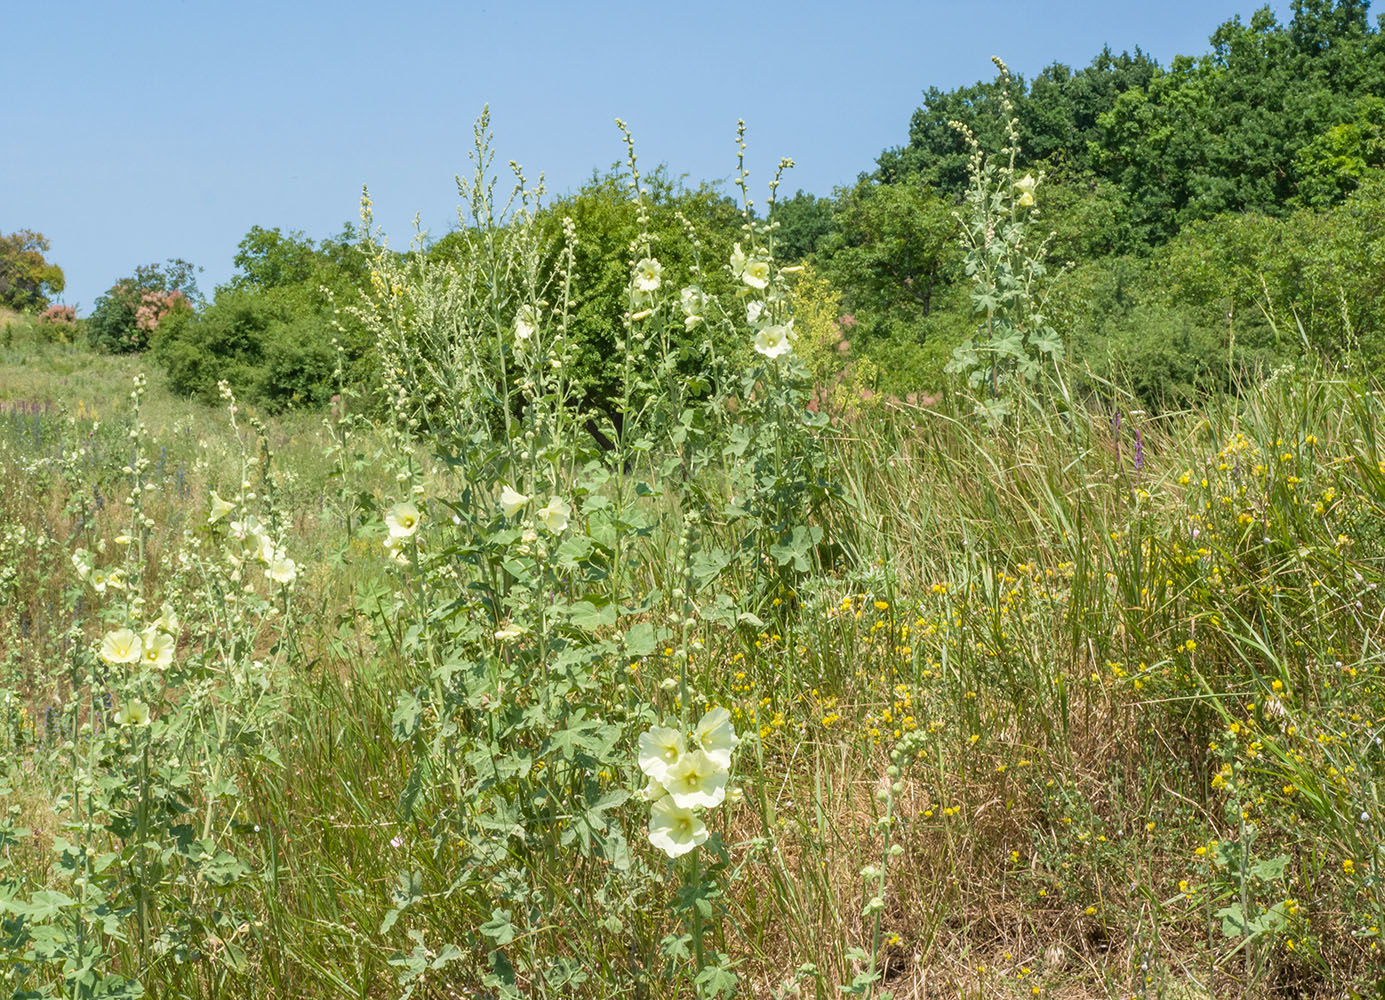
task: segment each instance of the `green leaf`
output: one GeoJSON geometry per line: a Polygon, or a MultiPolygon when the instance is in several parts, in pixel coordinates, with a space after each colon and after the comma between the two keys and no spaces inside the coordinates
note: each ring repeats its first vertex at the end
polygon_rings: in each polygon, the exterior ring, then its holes
{"type": "Polygon", "coordinates": [[[486,936],[494,939],[497,947],[502,947],[512,942],[515,937],[515,931],[512,924],[510,911],[496,908],[492,910],[490,920],[482,924],[480,928],[482,933],[486,936]]]}
{"type": "Polygon", "coordinates": [[[1276,880],[1282,877],[1289,860],[1287,856],[1281,855],[1274,858],[1261,861],[1254,865],[1251,870],[1256,877],[1266,881],[1276,880]]]}
{"type": "Polygon", "coordinates": [[[417,732],[422,712],[422,705],[418,697],[412,693],[401,693],[396,708],[392,716],[392,729],[396,739],[402,741],[411,737],[417,732]]]}
{"type": "Polygon", "coordinates": [[[581,601],[571,606],[570,617],[571,623],[577,627],[592,630],[600,627],[614,625],[617,619],[615,606],[609,603],[599,607],[589,601],[581,601]]]}
{"type": "MultiPolygon", "coordinates": [[[[738,982],[738,978],[733,970],[726,965],[721,963],[703,968],[694,981],[700,989],[698,995],[704,997],[729,996],[734,992],[738,982]]],[[[721,956],[723,963],[727,956],[721,956]]]]}
{"type": "Polygon", "coordinates": [[[638,657],[651,655],[655,651],[657,640],[653,624],[646,622],[641,622],[633,626],[626,632],[624,644],[626,654],[631,657],[638,657]]]}
{"type": "Polygon", "coordinates": [[[1234,903],[1216,911],[1215,915],[1222,918],[1222,933],[1228,938],[1237,938],[1242,937],[1250,933],[1251,929],[1239,903],[1234,903]]]}
{"type": "Polygon", "coordinates": [[[674,961],[686,961],[691,959],[691,953],[689,946],[693,939],[691,934],[678,935],[674,934],[669,934],[662,939],[660,943],[661,953],[667,958],[674,961]]]}

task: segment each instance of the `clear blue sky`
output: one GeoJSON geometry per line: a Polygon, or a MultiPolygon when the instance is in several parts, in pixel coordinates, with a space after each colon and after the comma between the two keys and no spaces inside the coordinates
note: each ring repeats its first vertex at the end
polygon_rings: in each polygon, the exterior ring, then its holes
{"type": "MultiPolygon", "coordinates": [[[[138,265],[178,255],[201,265],[204,294],[231,276],[234,247],[253,224],[327,236],[355,217],[361,184],[369,184],[379,220],[397,244],[406,242],[415,212],[437,236],[455,219],[455,174],[466,169],[473,119],[490,102],[500,164],[511,158],[547,175],[551,192],[568,192],[624,154],[614,117],[630,122],[644,167],[663,162],[693,179],[729,179],[734,168],[736,118],[749,123],[751,182],[761,191],[780,155],[797,160],[786,187],[824,194],[871,168],[880,150],[905,142],[909,117],[930,84],[947,89],[992,76],[992,53],[1028,77],[1055,60],[1082,67],[1106,44],[1118,51],[1139,45],[1165,65],[1177,53],[1201,54],[1215,25],[1238,13],[1246,19],[1259,3],[1230,0],[1174,0],[1141,4],[1107,0],[946,0],[762,3],[689,2],[382,3],[200,0],[120,3],[6,3],[4,60],[11,96],[0,153],[0,230],[37,229],[52,238],[51,259],[67,272],[66,301],[88,311],[95,297],[138,265]]],[[[1287,20],[1287,1],[1271,5],[1287,20]]]]}

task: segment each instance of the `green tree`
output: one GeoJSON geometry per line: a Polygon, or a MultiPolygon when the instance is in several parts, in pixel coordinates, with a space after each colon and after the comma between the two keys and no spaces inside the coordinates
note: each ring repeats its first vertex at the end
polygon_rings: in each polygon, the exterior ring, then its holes
{"type": "Polygon", "coordinates": [[[238,272],[230,282],[231,287],[267,289],[307,281],[319,266],[321,261],[312,241],[299,231],[283,235],[278,227],[267,229],[254,225],[240,242],[233,260],[238,272]]]}
{"type": "Polygon", "coordinates": [[[334,373],[339,361],[343,364],[342,380],[361,387],[378,384],[373,342],[350,309],[367,281],[365,260],[357,250],[354,229],[348,224],[339,235],[314,242],[301,233],[254,226],[241,241],[234,259],[238,272],[215,292],[214,300],[197,315],[159,329],[153,344],[155,358],[167,371],[174,390],[206,400],[216,399],[216,381],[225,378],[242,397],[276,410],[323,404],[339,389],[334,373]]]}
{"type": "Polygon", "coordinates": [[[831,198],[821,197],[799,190],[793,197],[778,201],[775,208],[775,255],[781,262],[790,263],[802,261],[818,250],[825,240],[835,230],[834,203],[831,198]]]}
{"type": "Polygon", "coordinates": [[[1324,207],[1339,203],[1358,187],[1368,172],[1385,167],[1385,99],[1367,95],[1357,100],[1351,120],[1334,125],[1305,145],[1296,156],[1294,171],[1297,181],[1297,202],[1305,206],[1324,207]]]}
{"type": "MultiPolygon", "coordinates": [[[[1013,77],[1009,84],[1022,147],[1029,162],[1048,162],[1081,172],[1092,166],[1090,147],[1101,135],[1100,118],[1124,92],[1144,89],[1158,72],[1158,64],[1139,49],[1115,55],[1106,47],[1088,67],[1076,72],[1061,63],[1053,63],[1027,85],[1022,77],[1013,77]]],[[[960,197],[967,187],[967,149],[950,122],[957,121],[967,126],[985,148],[999,148],[1006,139],[1006,119],[1001,107],[998,78],[945,92],[933,86],[925,93],[923,105],[912,115],[907,145],[883,152],[878,161],[878,177],[888,183],[915,177],[939,192],[960,197]]]]}
{"type": "Polygon", "coordinates": [[[1232,210],[1284,214],[1296,193],[1295,161],[1301,150],[1335,123],[1349,120],[1355,99],[1385,81],[1385,48],[1366,22],[1366,4],[1360,0],[1298,0],[1289,25],[1280,24],[1267,6],[1255,12],[1247,24],[1237,17],[1220,25],[1211,37],[1211,52],[1198,58],[1180,56],[1144,89],[1125,92],[1101,118],[1095,164],[1100,174],[1117,182],[1126,192],[1134,222],[1145,242],[1163,242],[1186,224],[1232,210]]]}
{"type": "Polygon", "coordinates": [[[184,259],[172,257],[165,262],[138,266],[133,276],[122,279],[96,300],[86,324],[88,339],[93,347],[113,353],[140,352],[148,347],[152,336],[165,316],[171,313],[193,309],[202,301],[196,280],[197,267],[184,259]]]}
{"type": "Polygon", "coordinates": [[[848,308],[887,311],[903,309],[925,317],[933,311],[941,288],[958,277],[962,254],[956,240],[957,227],[951,204],[919,182],[885,184],[863,179],[853,188],[839,192],[832,233],[822,245],[819,263],[836,287],[843,290],[848,308]]]}
{"type": "Polygon", "coordinates": [[[65,283],[63,270],[45,259],[51,248],[50,240],[41,233],[29,230],[19,230],[9,234],[0,234],[0,304],[19,311],[37,311],[48,307],[52,296],[62,293],[65,283]]]}

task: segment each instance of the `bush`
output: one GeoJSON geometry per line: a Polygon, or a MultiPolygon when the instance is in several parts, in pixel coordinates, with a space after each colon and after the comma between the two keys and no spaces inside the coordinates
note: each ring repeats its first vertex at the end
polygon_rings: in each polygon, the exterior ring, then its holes
{"type": "Polygon", "coordinates": [[[338,391],[337,364],[343,365],[342,381],[352,385],[377,383],[370,339],[351,311],[366,280],[353,229],[315,243],[300,233],[254,226],[241,242],[234,260],[239,272],[225,285],[218,287],[213,302],[197,314],[161,320],[152,339],[154,358],[167,370],[172,390],[210,402],[218,398],[217,381],[224,379],[240,397],[277,411],[293,407],[324,404],[338,391]]]}
{"type": "MultiPolygon", "coordinates": [[[[592,408],[606,410],[616,393],[620,374],[612,359],[618,355],[617,336],[629,307],[628,292],[631,246],[641,232],[640,208],[632,198],[627,178],[614,172],[595,176],[575,194],[558,200],[538,215],[537,225],[554,262],[562,242],[563,218],[572,219],[577,237],[573,283],[574,312],[569,318],[569,338],[576,347],[572,370],[573,382],[592,408]]],[[[732,199],[708,186],[689,188],[672,179],[663,166],[642,177],[652,247],[664,269],[664,281],[672,285],[696,284],[709,294],[719,295],[735,291],[722,262],[729,258],[733,244],[740,238],[744,219],[732,199]],[[696,243],[688,239],[689,226],[697,235],[696,243]]],[[[697,329],[673,345],[684,367],[699,365],[705,330],[697,329]]],[[[435,247],[435,254],[447,245],[455,252],[462,234],[435,247]]],[[[719,351],[734,352],[733,344],[718,344],[719,351]]]]}
{"type": "Polygon", "coordinates": [[[67,326],[76,326],[75,307],[67,305],[51,305],[39,317],[40,323],[67,326]]]}
{"type": "Polygon", "coordinates": [[[296,310],[290,296],[249,290],[222,288],[215,301],[199,315],[185,313],[162,325],[154,342],[153,356],[166,369],[172,390],[211,403],[218,399],[217,382],[225,379],[243,397],[276,411],[302,405],[325,404],[336,390],[333,374],[336,359],[330,323],[320,314],[296,310]]]}

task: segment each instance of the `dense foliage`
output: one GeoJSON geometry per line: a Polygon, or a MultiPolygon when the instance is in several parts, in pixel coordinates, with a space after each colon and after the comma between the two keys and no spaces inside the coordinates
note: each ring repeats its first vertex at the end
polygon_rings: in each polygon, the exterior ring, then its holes
{"type": "MultiPolygon", "coordinates": [[[[1058,63],[1009,87],[1023,168],[1047,176],[1038,196],[1041,225],[1052,230],[1049,266],[1072,271],[1056,283],[1073,328],[1070,343],[1097,376],[1129,381],[1151,405],[1183,399],[1197,387],[1234,385],[1229,369],[1244,373],[1266,363],[1294,363],[1308,350],[1334,352],[1349,344],[1358,363],[1374,368],[1385,362],[1372,330],[1378,289],[1370,268],[1380,172],[1385,156],[1385,34],[1368,23],[1366,0],[1297,0],[1286,24],[1266,9],[1219,25],[1204,56],[1180,56],[1164,68],[1142,51],[1101,54],[1080,71],[1058,63]]],[[[1006,135],[1005,83],[999,78],[950,91],[930,88],[912,119],[906,144],[883,151],[874,170],[824,203],[804,193],[785,202],[787,245],[832,276],[857,326],[852,348],[887,359],[882,387],[897,392],[943,385],[942,364],[976,324],[956,270],[937,267],[920,287],[916,270],[952,224],[952,210],[964,193],[968,155],[960,124],[987,149],[999,149],[1006,135]],[[904,206],[937,205],[932,219],[904,206]]]]}
{"type": "Polygon", "coordinates": [[[276,410],[294,406],[325,404],[348,383],[376,382],[369,370],[369,345],[349,309],[357,301],[365,273],[350,226],[337,237],[315,242],[301,234],[254,226],[241,242],[234,260],[238,272],[203,310],[162,327],[153,344],[156,359],[163,365],[175,390],[211,402],[217,398],[217,382],[224,379],[246,398],[276,410]]]}
{"type": "MultiPolygon", "coordinates": [[[[936,392],[949,384],[948,363],[983,323],[964,246],[964,203],[972,164],[967,135],[988,152],[1012,145],[1015,176],[1035,176],[1031,265],[1041,269],[1052,294],[1052,324],[1064,352],[1087,372],[1073,389],[1090,392],[1114,380],[1134,388],[1146,406],[1181,405],[1204,391],[1232,388],[1268,368],[1302,363],[1308,354],[1345,355],[1363,371],[1385,365],[1378,327],[1381,198],[1385,173],[1385,33],[1369,22],[1367,0],[1295,0],[1286,22],[1266,8],[1217,26],[1204,53],[1161,64],[1146,53],[1104,50],[1082,69],[1055,63],[1029,79],[998,76],[949,91],[928,88],[901,145],[882,151],[873,168],[826,197],[802,192],[754,206],[749,217],[772,222],[765,243],[778,261],[811,265],[841,304],[833,335],[841,368],[827,379],[894,396],[936,392]]],[[[350,386],[374,401],[387,380],[358,314],[365,280],[356,228],[322,241],[255,226],[238,247],[235,276],[200,312],[177,308],[178,275],[146,267],[102,296],[86,325],[91,342],[111,352],[153,348],[176,390],[210,401],[222,376],[245,397],[273,408],[321,404],[350,386]]],[[[726,275],[702,262],[729,254],[745,222],[732,199],[714,186],[682,184],[663,166],[643,175],[641,198],[620,172],[597,173],[575,191],[531,205],[549,265],[574,233],[568,324],[572,386],[593,409],[613,413],[618,331],[629,308],[625,285],[637,232],[646,232],[670,279],[722,293],[726,275]]],[[[481,220],[461,218],[453,233],[421,240],[412,252],[461,270],[481,220]]],[[[693,332],[672,342],[676,365],[691,371],[708,357],[693,332]]],[[[496,206],[507,226],[520,206],[496,206]]]]}

